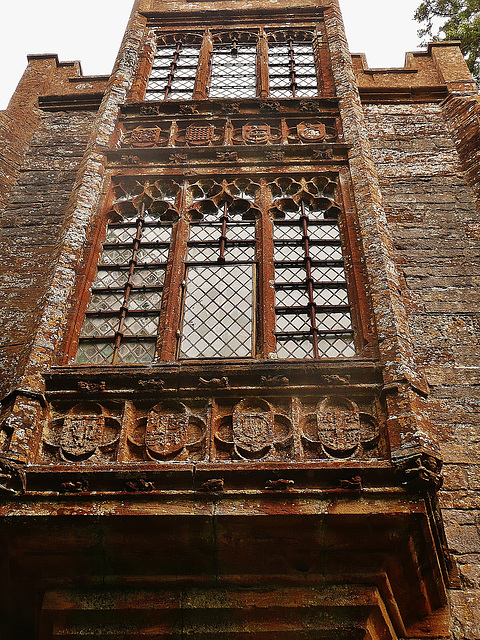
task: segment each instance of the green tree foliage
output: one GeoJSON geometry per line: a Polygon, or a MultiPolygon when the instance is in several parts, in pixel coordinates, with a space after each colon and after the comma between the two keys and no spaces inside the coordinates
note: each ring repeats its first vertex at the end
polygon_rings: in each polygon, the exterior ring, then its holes
{"type": "Polygon", "coordinates": [[[423,0],[415,14],[415,18],[422,26],[418,33],[421,38],[432,40],[461,40],[461,47],[469,67],[477,81],[480,82],[480,0],[423,0]]]}

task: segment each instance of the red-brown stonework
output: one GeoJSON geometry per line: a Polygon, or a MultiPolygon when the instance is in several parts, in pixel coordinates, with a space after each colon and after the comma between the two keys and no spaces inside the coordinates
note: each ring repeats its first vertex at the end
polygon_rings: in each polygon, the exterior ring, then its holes
{"type": "Polygon", "coordinates": [[[0,639],[9,640],[184,638],[201,639],[324,640],[478,640],[480,615],[479,312],[480,255],[478,94],[456,43],[434,43],[424,52],[408,53],[404,69],[368,69],[365,58],[348,51],[338,0],[222,1],[136,0],[111,78],[82,76],[79,63],[60,63],[55,55],[33,56],[7,110],[0,113],[0,334],[0,639]],[[218,86],[219,60],[233,67],[240,57],[257,80],[226,91],[238,74],[230,72],[218,86]],[[291,69],[303,54],[303,68],[291,69]]]}

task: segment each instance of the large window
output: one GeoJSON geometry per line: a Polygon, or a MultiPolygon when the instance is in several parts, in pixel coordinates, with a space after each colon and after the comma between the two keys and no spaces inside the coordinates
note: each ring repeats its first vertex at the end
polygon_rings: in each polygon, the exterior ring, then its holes
{"type": "Polygon", "coordinates": [[[355,356],[354,339],[338,220],[341,213],[332,196],[335,185],[327,176],[307,177],[202,179],[181,183],[166,179],[142,183],[128,179],[117,186],[117,197],[100,260],[79,342],[77,362],[83,364],[147,363],[157,359],[244,358],[261,356],[283,358],[341,358],[355,356]]]}
{"type": "Polygon", "coordinates": [[[270,32],[260,29],[235,32],[211,32],[207,30],[203,33],[163,34],[158,37],[157,51],[146,92],[146,100],[168,100],[183,99],[276,97],[280,98],[301,97],[313,97],[318,95],[318,65],[315,60],[314,47],[315,35],[313,31],[290,30],[270,32]]]}

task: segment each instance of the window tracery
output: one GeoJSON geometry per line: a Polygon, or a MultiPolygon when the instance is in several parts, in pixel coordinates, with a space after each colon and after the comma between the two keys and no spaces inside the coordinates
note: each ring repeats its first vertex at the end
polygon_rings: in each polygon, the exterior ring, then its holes
{"type": "Polygon", "coordinates": [[[146,91],[145,101],[205,99],[272,97],[279,98],[313,97],[318,95],[318,66],[316,62],[314,48],[315,32],[311,30],[298,30],[265,31],[261,29],[212,33],[208,28],[204,33],[160,34],[157,40],[157,50],[146,91]]]}
{"type": "Polygon", "coordinates": [[[116,197],[80,337],[76,360],[78,364],[142,364],[160,358],[166,337],[161,317],[176,317],[175,340],[168,359],[227,358],[248,358],[263,354],[282,358],[342,358],[355,356],[354,338],[338,219],[341,211],[334,200],[335,182],[326,176],[281,177],[269,179],[249,177],[219,179],[203,178],[182,183],[166,179],[142,182],[129,178],[116,186],[116,197]],[[179,277],[173,281],[167,271],[178,271],[179,277]],[[171,310],[176,304],[180,308],[172,315],[171,310]],[[268,345],[276,345],[275,353],[268,345]]]}

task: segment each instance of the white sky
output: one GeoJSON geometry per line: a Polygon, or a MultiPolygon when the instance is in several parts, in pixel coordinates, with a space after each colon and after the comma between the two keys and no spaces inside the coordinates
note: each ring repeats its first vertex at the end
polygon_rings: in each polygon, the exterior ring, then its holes
{"type": "MultiPolygon", "coordinates": [[[[61,61],[80,60],[85,74],[102,75],[110,73],[134,0],[23,0],[19,4],[3,1],[0,10],[0,22],[2,26],[2,37],[0,41],[0,110],[6,108],[9,99],[26,66],[26,55],[30,53],[57,53],[61,61]]],[[[340,0],[352,53],[365,52],[371,67],[403,66],[405,52],[418,48],[417,25],[412,18],[415,10],[422,0],[402,0],[398,3],[391,0],[340,0]]]]}

